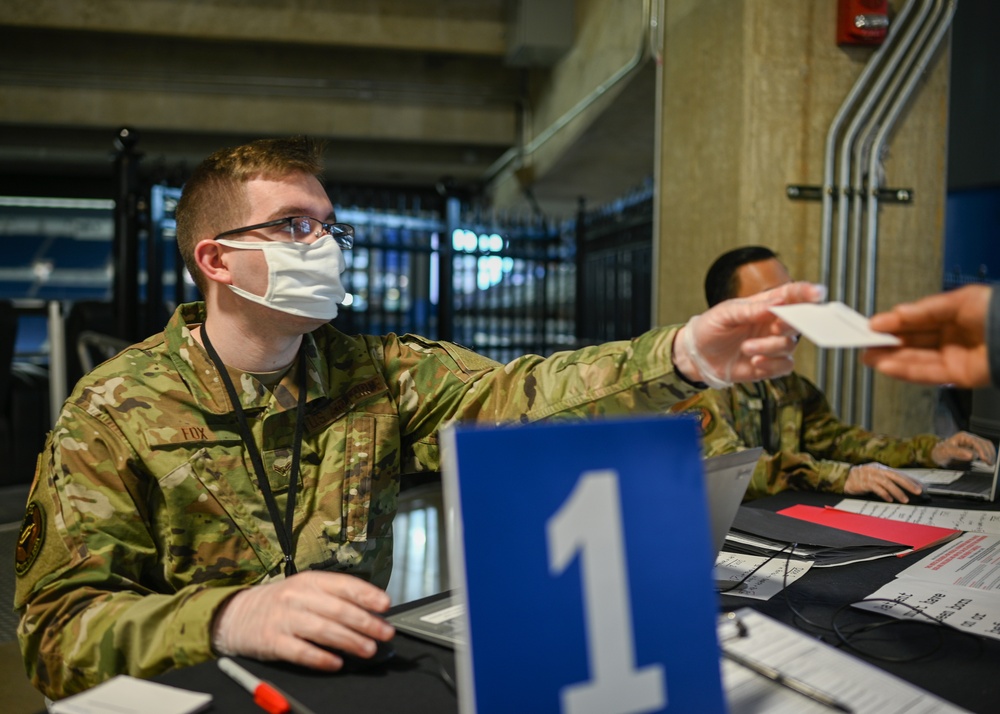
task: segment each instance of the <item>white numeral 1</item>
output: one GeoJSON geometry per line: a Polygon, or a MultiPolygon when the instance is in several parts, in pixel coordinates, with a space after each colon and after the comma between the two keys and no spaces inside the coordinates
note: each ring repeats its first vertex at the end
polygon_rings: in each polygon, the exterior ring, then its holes
{"type": "Polygon", "coordinates": [[[561,692],[562,710],[567,714],[634,714],[662,709],[666,704],[666,686],[663,665],[652,665],[636,670],[632,619],[627,577],[617,472],[608,470],[583,473],[568,499],[547,523],[550,571],[557,576],[580,553],[589,665],[592,679],[564,687],[561,692]]]}

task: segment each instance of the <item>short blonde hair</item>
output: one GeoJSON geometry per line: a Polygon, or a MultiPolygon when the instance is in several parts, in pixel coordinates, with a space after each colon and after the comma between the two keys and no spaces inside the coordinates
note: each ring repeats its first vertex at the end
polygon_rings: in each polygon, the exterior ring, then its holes
{"type": "Polygon", "coordinates": [[[219,150],[202,161],[185,184],[175,212],[178,249],[191,276],[202,293],[206,292],[207,282],[194,260],[194,248],[200,240],[237,227],[250,212],[245,183],[256,178],[278,179],[300,171],[319,178],[322,167],[322,144],[306,137],[257,140],[241,146],[219,150]]]}

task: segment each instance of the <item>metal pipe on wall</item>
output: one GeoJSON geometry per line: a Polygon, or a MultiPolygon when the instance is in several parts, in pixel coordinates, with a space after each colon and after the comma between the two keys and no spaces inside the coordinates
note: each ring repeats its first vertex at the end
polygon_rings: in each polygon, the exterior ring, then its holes
{"type": "MultiPolygon", "coordinates": [[[[864,68],[835,115],[827,133],[824,155],[824,171],[822,185],[822,213],[820,257],[820,282],[830,288],[831,284],[831,266],[834,196],[836,191],[835,182],[836,155],[839,144],[840,131],[846,119],[853,111],[863,92],[874,74],[881,70],[884,61],[900,35],[900,31],[892,29],[884,44],[878,48],[864,68]]],[[[826,387],[827,375],[826,354],[824,350],[819,350],[817,361],[817,382],[822,386],[826,387]]],[[[913,0],[906,4],[898,16],[894,24],[897,28],[905,23],[917,1],[913,0]]]]}
{"type": "MultiPolygon", "coordinates": [[[[926,18],[931,0],[922,0],[912,21],[903,26],[903,30],[890,34],[890,39],[897,35],[901,38],[890,49],[888,57],[880,66],[880,70],[855,112],[843,136],[838,153],[838,184],[837,231],[831,246],[831,254],[836,253],[834,278],[830,287],[832,298],[847,302],[847,280],[848,234],[850,214],[853,206],[857,203],[851,194],[850,177],[852,150],[861,126],[869,117],[875,104],[902,60],[926,18]]],[[[839,412],[844,416],[845,395],[843,391],[843,351],[836,351],[833,355],[831,386],[831,400],[840,406],[839,412]]],[[[904,9],[908,8],[919,0],[911,0],[904,9]]]]}
{"type": "MultiPolygon", "coordinates": [[[[871,112],[853,147],[851,186],[851,211],[846,242],[849,247],[850,258],[847,265],[849,287],[846,302],[857,309],[861,309],[862,302],[860,293],[861,275],[863,269],[862,250],[864,239],[863,227],[865,206],[866,186],[870,186],[873,179],[867,171],[872,144],[892,104],[897,102],[901,88],[914,71],[917,59],[926,43],[944,6],[944,0],[934,0],[935,7],[929,14],[922,13],[913,21],[916,35],[906,47],[902,60],[891,73],[888,85],[877,99],[877,105],[871,112]]],[[[862,419],[855,404],[859,366],[855,360],[855,350],[848,350],[841,373],[846,381],[841,395],[842,415],[853,423],[858,422],[862,419]]],[[[890,116],[889,122],[894,122],[896,118],[890,116]]]]}
{"type": "MultiPolygon", "coordinates": [[[[865,264],[865,295],[864,314],[871,316],[875,311],[878,234],[878,193],[880,186],[878,173],[882,152],[891,131],[894,127],[899,116],[908,102],[918,82],[922,77],[950,27],[957,9],[957,0],[948,0],[929,26],[934,31],[923,45],[915,65],[889,111],[888,119],[878,131],[872,144],[868,167],[869,183],[867,195],[867,252],[865,264]]],[[[862,379],[861,400],[863,410],[862,421],[863,425],[870,425],[872,418],[872,372],[865,371],[862,379]]]]}

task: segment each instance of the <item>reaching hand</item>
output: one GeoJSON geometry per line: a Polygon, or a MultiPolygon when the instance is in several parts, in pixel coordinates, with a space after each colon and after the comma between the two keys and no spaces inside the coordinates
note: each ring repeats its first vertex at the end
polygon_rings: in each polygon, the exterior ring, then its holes
{"type": "Polygon", "coordinates": [[[923,485],[901,472],[878,463],[870,463],[852,467],[845,482],[844,489],[844,495],[864,495],[871,492],[887,502],[898,501],[906,504],[909,500],[906,492],[919,496],[923,491],[923,485]]]}
{"type": "Polygon", "coordinates": [[[931,457],[936,464],[945,467],[954,462],[970,462],[976,459],[980,459],[988,464],[993,464],[996,456],[995,449],[990,441],[981,437],[965,432],[959,432],[938,443],[931,452],[931,457]]]}
{"type": "Polygon", "coordinates": [[[873,330],[895,334],[903,340],[903,346],[867,350],[863,355],[863,362],[888,376],[924,384],[952,384],[968,388],[987,386],[990,382],[987,348],[984,342],[986,317],[992,289],[988,286],[974,285],[927,297],[912,303],[898,305],[889,311],[872,316],[870,326],[873,330]]]}
{"type": "Polygon", "coordinates": [[[821,301],[826,295],[823,286],[798,281],[747,298],[727,300],[690,319],[676,336],[673,355],[675,367],[691,381],[702,381],[714,388],[724,388],[736,382],[756,381],[789,373],[793,367],[791,355],[795,346],[794,331],[768,310],[774,305],[821,301]]]}
{"type": "Polygon", "coordinates": [[[342,658],[318,646],[332,647],[362,657],[371,657],[376,651],[375,640],[386,641],[394,635],[394,628],[372,612],[384,612],[389,606],[389,599],[384,591],[358,578],[346,574],[313,571],[296,574],[282,581],[251,587],[238,593],[226,602],[215,618],[212,637],[213,646],[221,654],[247,656],[263,660],[282,660],[317,669],[336,671],[343,666],[342,658]]]}

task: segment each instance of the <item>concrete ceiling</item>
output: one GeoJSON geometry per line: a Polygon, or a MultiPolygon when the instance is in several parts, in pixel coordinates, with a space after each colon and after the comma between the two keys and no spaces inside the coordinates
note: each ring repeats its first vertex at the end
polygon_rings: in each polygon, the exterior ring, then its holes
{"type": "MultiPolygon", "coordinates": [[[[142,170],[152,177],[178,181],[203,157],[219,147],[263,136],[307,134],[328,140],[328,179],[345,184],[431,188],[445,180],[475,195],[499,158],[517,145],[531,74],[546,70],[511,66],[507,61],[508,26],[506,0],[284,0],[212,0],[177,2],[149,0],[5,0],[0,7],[0,192],[105,195],[111,182],[114,138],[122,125],[138,130],[142,170]]],[[[535,176],[532,191],[545,212],[564,214],[583,196],[592,205],[611,201],[652,173],[654,77],[649,67],[636,75],[611,107],[595,120],[543,176],[535,176]]]]}

